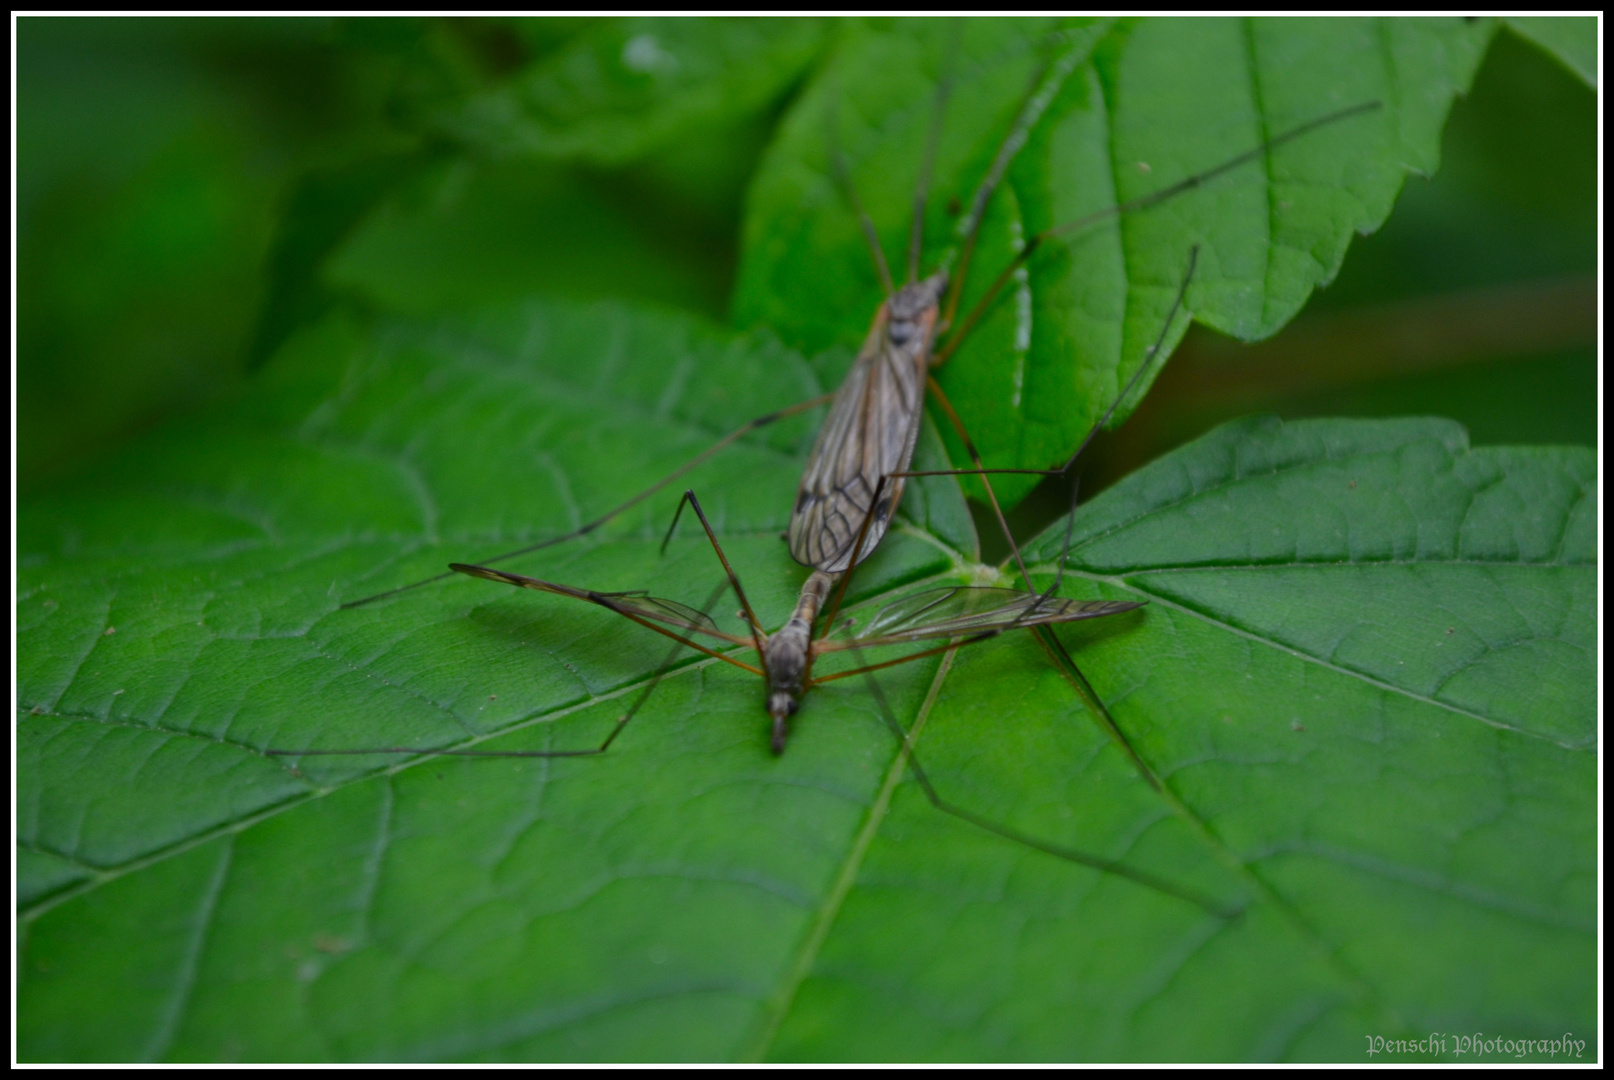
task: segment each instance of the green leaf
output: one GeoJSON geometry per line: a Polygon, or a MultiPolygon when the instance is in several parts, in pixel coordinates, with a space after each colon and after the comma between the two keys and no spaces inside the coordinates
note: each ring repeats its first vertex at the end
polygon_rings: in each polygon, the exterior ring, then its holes
{"type": "Polygon", "coordinates": [[[438,314],[545,292],[592,298],[608,295],[720,312],[727,278],[709,244],[689,242],[691,237],[616,198],[597,181],[546,163],[522,160],[489,163],[455,160],[441,163],[383,199],[332,255],[320,274],[330,289],[395,313],[438,314]]]}
{"type": "Polygon", "coordinates": [[[1544,17],[1510,16],[1507,20],[1509,27],[1556,59],[1594,90],[1597,85],[1597,62],[1598,50],[1597,19],[1590,17],[1544,17]]]}
{"type": "MultiPolygon", "coordinates": [[[[1469,450],[1456,427],[1439,421],[1234,424],[1165,458],[1078,512],[1062,593],[1150,600],[1146,608],[1060,633],[1166,791],[1156,795],[1088,717],[1030,637],[1015,633],[881,673],[880,686],[945,796],[994,819],[1246,906],[1234,922],[1126,880],[1031,851],[931,809],[899,756],[868,687],[850,678],[809,694],[785,754],[771,756],[758,680],[707,658],[680,657],[609,754],[594,760],[264,756],[266,747],[593,747],[667,658],[667,640],[591,606],[458,577],[349,611],[337,604],[570,529],[638,491],[742,421],[820,391],[814,367],[764,333],[741,336],[640,307],[536,304],[451,321],[329,321],[292,339],[233,410],[163,430],[76,486],[22,505],[18,602],[19,1055],[23,1060],[1358,1059],[1365,1036],[1465,1032],[1590,1038],[1596,1021],[1595,466],[1590,450],[1469,450]]],[[[808,414],[761,429],[689,476],[765,623],[778,625],[804,575],[777,538],[814,424],[808,414]]],[[[599,589],[637,589],[700,606],[721,576],[709,546],[690,522],[658,553],[680,482],[584,540],[511,561],[512,570],[599,589]]],[[[971,537],[955,484],[932,481],[852,585],[859,605],[972,574],[971,537]]],[[[1056,559],[1065,533],[1057,528],[1032,551],[1056,559]]]]}
{"type": "MultiPolygon", "coordinates": [[[[1592,458],[1581,449],[1469,449],[1463,428],[1444,420],[1280,422],[1258,417],[1226,426],[1200,440],[1189,472],[1172,455],[1141,471],[1087,514],[1070,554],[1072,567],[1127,575],[1137,586],[1317,658],[1503,726],[1581,750],[1595,747],[1593,685],[1583,678],[1593,642],[1573,637],[1581,591],[1596,562],[1592,458]],[[1394,624],[1340,638],[1339,624],[1366,624],[1371,612],[1403,608],[1394,624]],[[1325,620],[1307,616],[1323,603],[1356,605],[1325,620]]],[[[1032,555],[1058,556],[1049,536],[1032,555]]]]}
{"type": "Polygon", "coordinates": [[[455,99],[430,121],[442,141],[463,153],[436,155],[435,168],[390,192],[322,267],[322,285],[390,311],[435,314],[539,293],[586,298],[608,296],[674,304],[711,316],[725,313],[733,275],[733,250],[745,185],[770,135],[777,107],[821,49],[826,32],[821,20],[623,18],[596,24],[492,90],[455,99]]]}
{"type": "MultiPolygon", "coordinates": [[[[1408,172],[1433,173],[1442,123],[1455,96],[1466,89],[1492,30],[1488,22],[1395,19],[1251,20],[1030,21],[906,22],[847,35],[832,61],[791,112],[752,187],[734,312],[741,325],[762,324],[810,350],[860,341],[881,288],[857,221],[835,182],[831,146],[836,145],[897,277],[902,276],[916,180],[936,111],[938,82],[949,81],[926,214],[921,272],[955,264],[961,217],[949,214],[950,199],[967,206],[1035,80],[1069,70],[990,206],[960,311],[967,311],[1028,238],[1041,231],[1159,190],[1347,107],[1378,101],[1379,109],[1320,128],[1159,207],[1049,241],[938,377],[990,466],[1046,469],[1067,459],[1157,341],[1194,245],[1201,251],[1188,306],[1203,324],[1248,342],[1274,334],[1337,269],[1352,235],[1381,225],[1408,172]]],[[[1013,502],[1033,481],[1008,476],[998,489],[1013,502]]],[[[968,460],[948,428],[953,461],[968,460]]],[[[1186,323],[1166,337],[1173,347],[1186,323]]]]}
{"type": "Polygon", "coordinates": [[[593,28],[519,74],[506,86],[472,98],[440,121],[447,132],[495,154],[522,154],[615,167],[643,157],[696,130],[727,126],[765,109],[798,79],[820,49],[826,32],[820,19],[653,18],[614,19],[593,28]]]}

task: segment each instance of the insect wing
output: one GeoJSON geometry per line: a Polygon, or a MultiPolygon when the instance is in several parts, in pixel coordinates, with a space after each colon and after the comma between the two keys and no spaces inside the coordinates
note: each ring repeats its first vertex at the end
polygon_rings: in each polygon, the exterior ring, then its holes
{"type": "Polygon", "coordinates": [[[1074,600],[1011,589],[961,586],[931,590],[904,597],[880,609],[866,624],[843,626],[817,646],[823,651],[877,646],[932,639],[974,635],[1106,616],[1142,607],[1140,601],[1074,600]]]}
{"type": "Polygon", "coordinates": [[[678,602],[646,595],[641,592],[601,593],[484,567],[451,563],[451,569],[461,573],[524,588],[568,596],[587,601],[631,617],[651,620],[683,631],[698,633],[734,644],[753,645],[751,638],[722,632],[708,615],[678,602]]]}
{"type": "Polygon", "coordinates": [[[607,593],[599,595],[606,606],[623,613],[630,613],[678,628],[699,633],[731,643],[748,645],[752,644],[751,639],[719,630],[710,617],[686,605],[662,598],[630,595],[622,596],[607,593]]]}
{"type": "Polygon", "coordinates": [[[881,477],[907,470],[917,440],[937,297],[944,281],[939,277],[909,286],[881,308],[854,366],[836,394],[803,475],[788,532],[790,555],[804,565],[835,574],[848,568],[865,518],[874,511],[859,551],[859,562],[879,546],[904,487],[902,478],[888,479],[881,491],[879,507],[871,505],[881,477]],[[895,341],[889,328],[900,324],[912,327],[903,341],[895,341]]]}

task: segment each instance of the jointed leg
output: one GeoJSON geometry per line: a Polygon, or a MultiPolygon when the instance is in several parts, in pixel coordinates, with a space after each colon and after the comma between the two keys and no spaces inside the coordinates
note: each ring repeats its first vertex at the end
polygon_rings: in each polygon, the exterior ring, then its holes
{"type": "Polygon", "coordinates": [[[765,634],[750,604],[736,573],[730,564],[695,494],[692,489],[685,492],[662,544],[663,551],[686,503],[692,507],[697,515],[733,589],[741,603],[743,612],[749,624],[759,655],[763,657],[764,670],[766,666],[764,643],[765,634]]]}
{"type": "MultiPolygon", "coordinates": [[[[993,474],[1063,475],[1070,469],[1102,426],[1131,391],[1159,354],[1178,312],[1182,308],[1197,262],[1198,246],[1191,249],[1187,267],[1159,337],[1139,368],[1070,458],[1058,469],[987,469],[956,411],[933,379],[929,380],[931,391],[961,438],[975,468],[962,470],[919,470],[882,477],[881,486],[889,479],[942,475],[976,475],[981,477],[995,516],[1009,545],[1027,591],[1036,592],[1018,545],[1013,536],[988,477],[993,474]]],[[[1050,626],[1031,627],[1035,639],[1110,737],[1129,758],[1140,775],[1157,791],[1164,791],[1160,779],[1132,746],[1086,677],[1050,626]]],[[[838,613],[840,599],[845,587],[844,581],[831,610],[831,618],[838,613]]],[[[1067,528],[1067,554],[1071,535],[1067,528]]],[[[864,538],[860,530],[859,549],[864,538]]]]}
{"type": "Polygon", "coordinates": [[[1222,919],[1236,918],[1240,910],[1218,902],[1195,889],[1179,885],[1150,873],[1130,867],[1119,861],[1087,853],[1071,847],[1038,838],[946,800],[936,790],[918,758],[912,738],[897,720],[882,688],[869,669],[864,669],[868,687],[876,702],[883,721],[895,737],[923,793],[933,807],[990,833],[1063,860],[1119,876],[1150,889],[1186,901],[1222,919]]]}
{"type": "MultiPolygon", "coordinates": [[[[708,460],[748,433],[789,417],[826,404],[835,396],[830,393],[780,409],[745,423],[649,487],[573,531],[482,560],[483,564],[496,563],[586,536],[629,509],[649,498],[672,482],[708,460]]],[[[449,571],[340,605],[339,610],[354,608],[452,577],[454,572],[449,571]]]]}
{"type": "Polygon", "coordinates": [[[1145,374],[1153,368],[1177,315],[1184,305],[1187,291],[1196,269],[1199,248],[1196,244],[1190,251],[1187,267],[1157,340],[1149,349],[1139,367],[1097,422],[1092,426],[1074,453],[1060,466],[1047,469],[987,469],[956,410],[933,377],[926,380],[929,390],[962,441],[974,467],[970,469],[919,471],[902,474],[907,476],[972,475],[980,476],[994,514],[1007,541],[1028,590],[1032,587],[1021,553],[1009,529],[1006,519],[987,476],[993,474],[1024,474],[1046,476],[1066,475],[1088,446],[1145,374]]]}
{"type": "Polygon", "coordinates": [[[1072,48],[1055,60],[1045,63],[1034,76],[1024,102],[985,176],[972,198],[967,211],[959,226],[965,236],[958,265],[954,270],[940,324],[943,328],[951,326],[957,310],[987,204],[1014,158],[1026,143],[1034,126],[1078,63],[1089,55],[1090,49],[1084,46],[1072,48]]]}
{"type": "MultiPolygon", "coordinates": [[[[605,753],[644,704],[672,667],[685,642],[679,638],[669,651],[665,659],[625,713],[620,717],[597,747],[584,749],[549,751],[492,751],[447,749],[423,747],[393,747],[362,749],[267,749],[262,752],[268,756],[343,756],[373,754],[415,754],[426,756],[492,757],[505,758],[558,758],[595,756],[605,753]]],[[[714,589],[702,609],[702,614],[707,614],[730,585],[725,581],[714,589]]]]}
{"type": "MultiPolygon", "coordinates": [[[[1263,156],[1279,146],[1302,136],[1320,127],[1381,108],[1379,101],[1372,101],[1343,109],[1303,124],[1205,171],[1195,174],[1166,187],[1109,208],[1046,229],[1032,236],[1001,272],[962,323],[951,334],[945,344],[937,353],[932,366],[939,366],[953,354],[1008,284],[1016,270],[1027,262],[1045,240],[1068,235],[1105,220],[1152,207],[1186,191],[1194,189],[1235,168],[1263,156]]],[[[955,295],[946,314],[946,325],[951,326],[957,300],[955,295]]],[[[954,291],[962,288],[955,280],[954,291]]]]}

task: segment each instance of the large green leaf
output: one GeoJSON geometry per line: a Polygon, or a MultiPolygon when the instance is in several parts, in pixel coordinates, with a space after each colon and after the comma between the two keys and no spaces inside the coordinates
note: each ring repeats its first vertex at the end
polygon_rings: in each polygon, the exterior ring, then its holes
{"type": "MultiPolygon", "coordinates": [[[[72,490],[23,505],[18,606],[19,1055],[26,1060],[1358,1058],[1366,1037],[1452,1032],[1590,1038],[1595,1020],[1594,462],[1589,450],[1468,450],[1459,429],[1439,421],[1236,424],[1171,455],[1079,512],[1063,593],[1149,599],[1143,610],[1060,633],[1169,793],[1156,795],[1088,717],[1030,639],[1017,633],[884,673],[881,686],[944,794],[967,807],[1245,906],[1237,920],[1008,842],[928,807],[863,685],[847,679],[809,695],[786,754],[771,756],[758,681],[712,660],[680,661],[606,758],[586,760],[264,756],[264,748],[411,745],[562,748],[592,746],[664,661],[668,642],[597,608],[457,578],[350,611],[338,603],[567,529],[625,498],[741,420],[816,392],[813,367],[763,333],[742,338],[652,310],[536,304],[473,320],[326,324],[291,340],[235,409],[160,433],[72,490]]],[[[804,416],[750,437],[690,477],[766,623],[781,621],[803,576],[777,538],[813,424],[804,416]]],[[[689,525],[657,554],[676,492],[665,492],[590,539],[513,561],[512,569],[602,589],[640,589],[698,605],[721,577],[708,545],[689,525]]],[[[938,481],[905,499],[906,522],[858,575],[859,603],[977,570],[956,487],[938,481]]],[[[1034,546],[1044,582],[1065,533],[1034,546]]]]}
{"type": "MultiPolygon", "coordinates": [[[[1492,26],[1455,20],[1222,20],[906,22],[847,34],[833,61],[792,111],[752,187],[735,313],[741,325],[761,324],[810,349],[861,340],[880,290],[873,261],[832,166],[834,145],[900,279],[916,183],[943,79],[949,83],[933,172],[921,272],[956,263],[960,200],[966,207],[1038,76],[1049,84],[1068,71],[989,209],[965,295],[966,312],[1029,236],[1166,187],[1312,121],[1354,105],[1377,102],[1381,108],[1310,132],[1200,188],[1150,210],[1083,230],[1045,246],[939,376],[989,465],[1045,469],[1071,454],[1158,337],[1193,245],[1201,247],[1192,308],[1198,321],[1246,341],[1270,336],[1337,272],[1351,235],[1380,226],[1408,172],[1433,173],[1445,112],[1470,81],[1492,26]]],[[[1032,481],[1005,476],[999,493],[1016,498],[1032,481]]],[[[948,428],[954,462],[968,462],[948,428]]]]}

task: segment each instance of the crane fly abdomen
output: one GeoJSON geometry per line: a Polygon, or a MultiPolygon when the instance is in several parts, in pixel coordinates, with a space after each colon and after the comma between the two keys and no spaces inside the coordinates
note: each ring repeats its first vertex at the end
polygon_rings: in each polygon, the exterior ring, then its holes
{"type": "Polygon", "coordinates": [[[792,615],[785,625],[768,637],[763,654],[765,671],[769,686],[768,710],[773,719],[772,748],[775,754],[782,753],[788,733],[788,720],[796,712],[805,689],[809,670],[813,626],[835,580],[835,575],[816,570],[804,584],[792,615]]]}
{"type": "Polygon", "coordinates": [[[907,470],[915,448],[942,295],[948,285],[946,272],[906,285],[881,305],[854,365],[836,395],[812,450],[792,513],[788,534],[790,555],[801,563],[830,574],[849,569],[860,527],[870,519],[857,561],[876,550],[895,512],[904,485],[902,477],[880,480],[907,470]]]}

